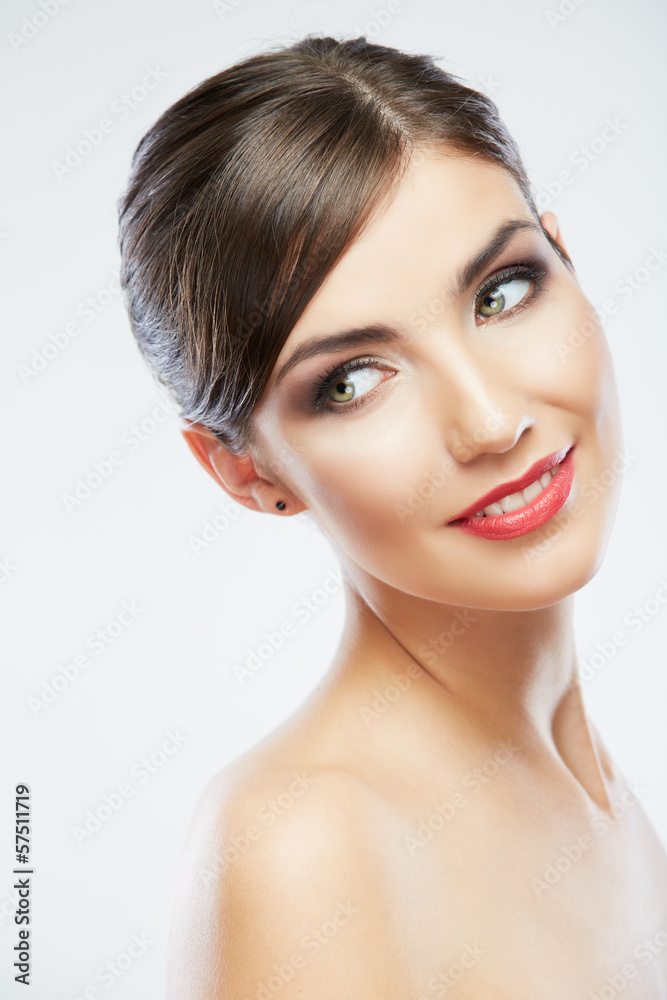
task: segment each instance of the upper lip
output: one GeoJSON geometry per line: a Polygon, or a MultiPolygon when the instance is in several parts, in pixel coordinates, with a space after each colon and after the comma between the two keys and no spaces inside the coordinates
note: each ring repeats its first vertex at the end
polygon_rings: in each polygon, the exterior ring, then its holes
{"type": "Polygon", "coordinates": [[[544,458],[540,459],[533,463],[523,475],[518,478],[503,483],[489,491],[464,510],[452,520],[462,519],[474,515],[499,499],[521,491],[537,479],[544,473],[563,461],[568,452],[573,445],[568,445],[544,458]]]}

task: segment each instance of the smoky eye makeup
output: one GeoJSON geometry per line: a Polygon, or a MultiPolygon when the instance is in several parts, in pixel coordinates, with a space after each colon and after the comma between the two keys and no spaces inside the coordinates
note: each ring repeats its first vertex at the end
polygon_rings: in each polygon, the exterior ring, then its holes
{"type": "MultiPolygon", "coordinates": [[[[466,311],[477,327],[490,327],[510,321],[518,314],[531,307],[548,285],[553,275],[554,265],[548,247],[533,247],[515,247],[509,262],[493,271],[474,291],[465,293],[469,303],[466,311]]],[[[314,414],[335,413],[350,413],[372,401],[378,393],[383,391],[383,384],[389,376],[399,374],[389,361],[376,355],[364,355],[331,365],[306,377],[297,391],[302,401],[297,405],[314,414]],[[354,373],[373,369],[376,375],[375,383],[353,398],[350,393],[356,391],[355,382],[359,382],[354,373]],[[333,392],[338,399],[331,398],[333,392]]],[[[368,385],[368,376],[360,380],[368,385]]],[[[400,334],[395,338],[400,344],[400,334]]]]}
{"type": "MultiPolygon", "coordinates": [[[[549,270],[541,259],[526,259],[519,263],[507,265],[486,279],[473,295],[472,306],[476,318],[481,307],[490,310],[480,325],[489,325],[509,319],[531,306],[543,289],[549,270]],[[516,283],[528,285],[515,304],[509,308],[505,308],[502,289],[516,283]]],[[[352,380],[348,377],[355,372],[371,368],[381,371],[396,372],[386,361],[376,356],[365,356],[336,364],[331,365],[315,376],[309,386],[308,405],[311,412],[347,412],[365,405],[375,397],[385,379],[381,377],[376,386],[354,399],[337,401],[327,398],[327,394],[336,391],[342,397],[352,380]]]]}
{"type": "Polygon", "coordinates": [[[481,288],[474,294],[474,306],[476,319],[479,308],[494,308],[493,303],[499,308],[497,313],[490,312],[483,315],[486,323],[492,322],[498,319],[510,318],[529,306],[537,297],[544,287],[544,280],[549,273],[542,263],[535,261],[525,263],[510,265],[495,274],[483,284],[481,288]],[[524,283],[531,285],[509,309],[505,308],[507,296],[499,290],[504,286],[515,282],[524,283]]]}
{"type": "Polygon", "coordinates": [[[369,401],[376,395],[376,388],[371,389],[355,400],[337,403],[332,402],[330,407],[326,398],[326,393],[332,389],[338,388],[342,396],[344,389],[351,373],[369,368],[384,369],[391,372],[396,370],[389,367],[386,362],[376,357],[363,357],[338,365],[334,365],[316,377],[311,389],[310,400],[310,407],[318,413],[324,409],[355,409],[369,401]]]}

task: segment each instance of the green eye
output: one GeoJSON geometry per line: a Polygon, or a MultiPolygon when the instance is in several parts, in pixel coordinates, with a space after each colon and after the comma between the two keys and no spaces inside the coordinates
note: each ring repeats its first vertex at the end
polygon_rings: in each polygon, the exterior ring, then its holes
{"type": "Polygon", "coordinates": [[[529,291],[531,282],[523,278],[514,278],[502,282],[485,292],[480,301],[479,308],[480,314],[486,318],[498,315],[518,304],[529,291]]]}
{"type": "Polygon", "coordinates": [[[370,374],[374,369],[369,365],[346,373],[340,373],[331,384],[327,392],[327,396],[330,401],[340,403],[347,403],[355,394],[361,395],[373,388],[381,379],[370,374]]]}
{"type": "Polygon", "coordinates": [[[339,380],[329,389],[329,398],[336,402],[346,402],[353,396],[355,389],[350,378],[349,377],[344,380],[339,380]]]}

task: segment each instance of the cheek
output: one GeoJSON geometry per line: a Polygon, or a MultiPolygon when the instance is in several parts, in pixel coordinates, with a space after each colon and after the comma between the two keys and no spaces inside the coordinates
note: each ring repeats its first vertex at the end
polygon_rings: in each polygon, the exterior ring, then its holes
{"type": "MultiPolygon", "coordinates": [[[[592,304],[575,285],[569,294],[560,296],[561,308],[550,308],[539,328],[538,347],[526,354],[525,363],[529,381],[527,390],[541,406],[545,405],[566,418],[561,428],[580,442],[577,464],[580,502],[584,501],[583,487],[614,470],[623,451],[623,440],[620,404],[612,357],[602,324],[592,304]]],[[[615,482],[615,486],[606,493],[611,511],[614,507],[621,481],[615,482]]]]}
{"type": "Polygon", "coordinates": [[[584,296],[580,295],[571,315],[569,324],[564,334],[559,337],[555,346],[554,374],[560,383],[562,392],[569,409],[588,423],[591,430],[595,427],[600,449],[603,454],[621,445],[621,425],[620,406],[613,362],[605,333],[600,320],[592,305],[584,296]]]}
{"type": "MultiPolygon", "coordinates": [[[[318,435],[318,442],[305,454],[295,477],[302,489],[314,517],[351,552],[371,554],[381,544],[383,551],[399,544],[406,511],[415,509],[417,499],[422,502],[438,492],[428,485],[438,475],[437,462],[442,463],[442,442],[435,436],[415,433],[420,417],[416,402],[401,398],[400,412],[390,406],[391,418],[386,406],[371,414],[366,414],[357,421],[342,416],[334,418],[347,425],[327,435],[318,435]]],[[[440,470],[440,479],[447,470],[440,470]]]]}
{"type": "Polygon", "coordinates": [[[553,405],[587,421],[593,421],[600,432],[615,438],[620,431],[620,419],[618,395],[612,359],[604,330],[595,309],[577,286],[572,286],[568,294],[560,295],[560,305],[556,307],[551,305],[541,318],[537,327],[535,339],[528,344],[522,360],[523,371],[527,376],[526,388],[542,404],[553,405]]]}

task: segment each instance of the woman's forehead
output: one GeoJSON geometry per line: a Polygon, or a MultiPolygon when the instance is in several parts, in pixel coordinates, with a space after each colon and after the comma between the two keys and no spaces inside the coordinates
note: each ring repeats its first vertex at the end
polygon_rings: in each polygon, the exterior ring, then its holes
{"type": "Polygon", "coordinates": [[[373,214],[360,235],[336,264],[308,305],[292,333],[297,334],[330,316],[332,312],[355,314],[365,307],[376,308],[376,297],[393,296],[400,288],[429,289],[434,279],[441,285],[449,283],[464,262],[483,245],[503,221],[520,218],[536,222],[513,176],[497,164],[470,156],[436,153],[422,152],[410,166],[397,186],[373,214]]]}

